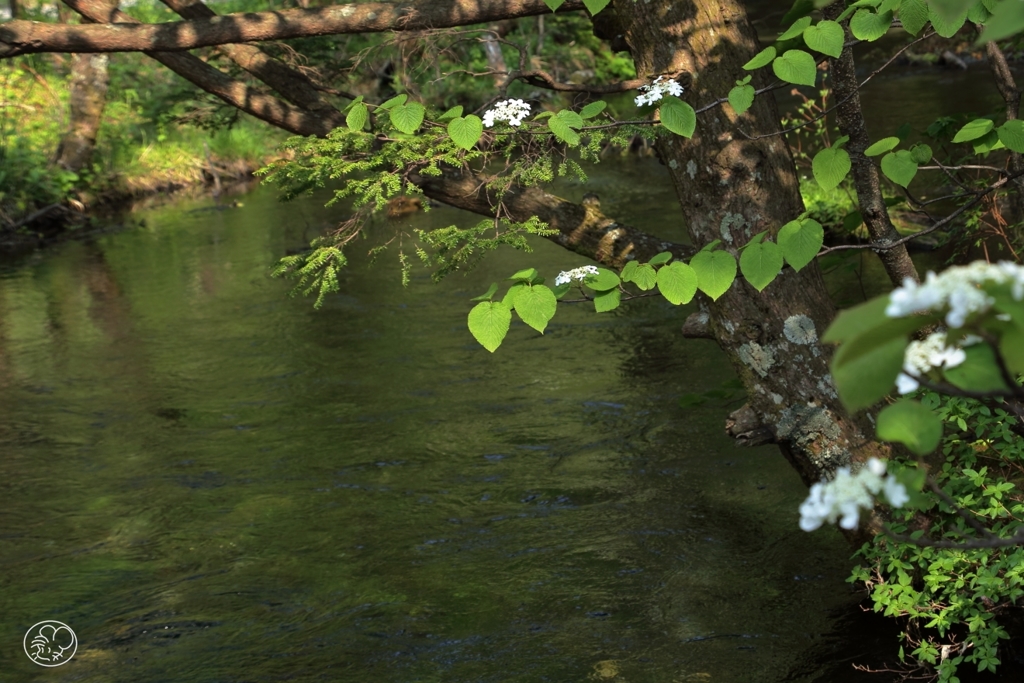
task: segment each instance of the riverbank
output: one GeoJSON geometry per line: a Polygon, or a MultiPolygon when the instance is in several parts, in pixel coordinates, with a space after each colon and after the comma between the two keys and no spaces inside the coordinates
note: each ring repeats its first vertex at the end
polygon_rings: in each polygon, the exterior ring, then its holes
{"type": "Polygon", "coordinates": [[[146,110],[138,92],[128,88],[109,95],[90,167],[75,174],[55,163],[62,135],[68,126],[68,90],[65,79],[25,62],[0,65],[0,252],[34,247],[90,227],[92,216],[142,197],[179,191],[185,188],[205,187],[219,195],[223,187],[252,177],[252,173],[277,156],[276,150],[287,135],[241,115],[212,129],[213,119],[176,113],[171,106],[164,111],[146,110]]]}

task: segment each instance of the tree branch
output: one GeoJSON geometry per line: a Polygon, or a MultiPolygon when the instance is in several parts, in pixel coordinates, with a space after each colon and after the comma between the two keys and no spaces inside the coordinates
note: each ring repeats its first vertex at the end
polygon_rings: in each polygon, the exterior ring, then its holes
{"type": "MultiPolygon", "coordinates": [[[[0,25],[0,58],[32,53],[49,52],[81,53],[102,52],[179,51],[218,45],[328,35],[398,31],[411,31],[459,26],[538,15],[551,12],[543,0],[419,0],[414,2],[345,4],[313,9],[297,9],[200,17],[180,22],[147,24],[119,19],[99,25],[68,25],[16,20],[0,25]]],[[[583,9],[583,0],[566,0],[559,10],[563,12],[583,9]]]]}

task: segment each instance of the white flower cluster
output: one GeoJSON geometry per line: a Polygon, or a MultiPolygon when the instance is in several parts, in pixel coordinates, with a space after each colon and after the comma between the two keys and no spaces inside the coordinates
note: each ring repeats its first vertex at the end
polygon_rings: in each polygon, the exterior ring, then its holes
{"type": "Polygon", "coordinates": [[[930,335],[923,341],[911,341],[905,352],[903,370],[898,376],[896,382],[899,393],[906,394],[915,391],[919,386],[918,379],[929,372],[934,368],[953,368],[963,363],[966,359],[966,355],[962,348],[947,345],[946,332],[937,332],[930,335]]]}
{"type": "Polygon", "coordinates": [[[839,523],[844,529],[852,530],[858,526],[860,509],[872,510],[875,498],[882,491],[891,506],[900,508],[909,501],[909,496],[904,486],[894,478],[886,475],[886,463],[873,457],[855,474],[851,474],[850,467],[842,467],[837,470],[832,481],[823,481],[813,485],[806,500],[800,507],[800,527],[805,531],[812,531],[818,528],[825,522],[833,523],[841,516],[839,523]]]}
{"type": "Polygon", "coordinates": [[[555,278],[555,285],[559,286],[570,283],[573,280],[581,282],[590,275],[598,275],[598,267],[591,265],[579,267],[569,271],[563,271],[555,278]]]}
{"type": "Polygon", "coordinates": [[[638,87],[642,94],[635,98],[636,105],[641,106],[649,104],[653,104],[663,98],[665,94],[676,96],[682,95],[683,91],[683,87],[674,79],[663,80],[666,76],[658,76],[651,84],[638,87]]]}
{"type": "Polygon", "coordinates": [[[908,278],[903,285],[891,293],[890,302],[885,312],[888,317],[903,317],[919,311],[931,311],[936,312],[947,309],[945,320],[947,325],[953,329],[961,328],[971,314],[987,311],[994,302],[980,287],[985,283],[1012,284],[1012,297],[1018,301],[1024,298],[1024,266],[1008,262],[993,264],[982,261],[977,261],[966,266],[952,267],[937,275],[933,272],[929,272],[924,283],[919,285],[908,278]]]}
{"type": "Polygon", "coordinates": [[[495,121],[505,121],[514,127],[518,127],[524,118],[528,116],[531,112],[531,108],[529,104],[520,99],[511,99],[497,102],[492,109],[485,112],[483,116],[483,123],[485,127],[492,127],[495,121]]]}

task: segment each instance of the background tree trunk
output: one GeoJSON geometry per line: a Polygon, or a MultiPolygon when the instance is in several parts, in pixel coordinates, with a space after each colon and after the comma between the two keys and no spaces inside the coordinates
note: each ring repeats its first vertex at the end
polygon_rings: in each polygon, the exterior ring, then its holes
{"type": "MultiPolygon", "coordinates": [[[[839,466],[887,452],[885,447],[869,438],[871,426],[849,414],[840,403],[827,365],[832,352],[817,339],[833,319],[835,311],[814,261],[798,273],[789,268],[760,294],[740,278],[717,302],[708,303],[708,328],[734,365],[747,390],[750,407],[766,428],[770,429],[786,457],[808,485],[839,466]]],[[[753,136],[779,131],[779,117],[773,97],[761,95],[740,121],[727,107],[714,108],[699,118],[695,136],[690,140],[677,136],[661,137],[656,147],[670,174],[693,242],[698,248],[719,238],[733,255],[755,234],[767,229],[771,235],[803,210],[798,178],[788,146],[781,136],[749,141],[737,132],[740,125],[753,136]]],[[[690,2],[614,0],[614,6],[640,76],[652,79],[660,74],[680,75],[692,83],[684,97],[695,106],[724,96],[744,72],[742,68],[760,49],[743,7],[734,0],[694,0],[690,2]]],[[[765,85],[763,69],[754,76],[755,85],[765,85]]]]}
{"type": "Polygon", "coordinates": [[[69,128],[60,141],[56,154],[56,163],[66,169],[77,173],[90,165],[105,107],[109,81],[108,69],[109,57],[104,54],[72,54],[69,88],[70,92],[70,116],[69,128]]]}

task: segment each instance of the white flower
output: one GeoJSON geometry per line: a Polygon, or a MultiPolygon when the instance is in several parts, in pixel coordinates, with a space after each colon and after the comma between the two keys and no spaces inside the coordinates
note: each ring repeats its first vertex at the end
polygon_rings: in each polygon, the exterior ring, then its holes
{"type": "Polygon", "coordinates": [[[635,98],[636,105],[641,106],[655,103],[663,98],[665,94],[676,96],[681,96],[684,89],[675,79],[663,80],[666,76],[659,76],[649,85],[644,85],[639,87],[640,95],[635,98]]]}
{"type": "Polygon", "coordinates": [[[1008,262],[993,264],[982,261],[977,261],[966,266],[952,267],[937,275],[933,272],[929,272],[924,283],[920,285],[907,278],[903,285],[892,292],[885,312],[888,317],[903,317],[920,311],[946,312],[946,324],[953,329],[962,327],[970,315],[987,311],[995,301],[981,287],[985,284],[1012,284],[1011,293],[1014,299],[1020,301],[1024,296],[1024,266],[1008,262]]]}
{"type": "Polygon", "coordinates": [[[555,285],[559,286],[570,283],[573,279],[581,283],[590,275],[598,275],[598,267],[591,265],[587,265],[576,268],[569,271],[563,271],[555,278],[555,285]]]}
{"type": "Polygon", "coordinates": [[[492,109],[485,112],[482,118],[484,126],[489,128],[493,126],[495,121],[504,121],[515,127],[521,125],[523,119],[531,113],[531,108],[529,104],[520,99],[511,99],[497,102],[492,109]]]}
{"type": "Polygon", "coordinates": [[[825,522],[834,523],[838,519],[840,527],[851,530],[858,526],[860,509],[871,510],[874,504],[874,497],[883,491],[888,501],[895,507],[900,507],[909,500],[905,487],[886,473],[886,462],[872,458],[853,475],[849,467],[837,468],[832,481],[822,481],[811,486],[808,497],[800,507],[800,528],[806,531],[812,531],[818,528],[825,522]]]}
{"type": "MultiPolygon", "coordinates": [[[[947,337],[945,332],[937,332],[930,335],[923,341],[912,341],[905,350],[903,370],[896,380],[897,388],[900,394],[905,394],[916,390],[919,385],[918,379],[927,374],[934,368],[953,368],[963,363],[966,359],[966,354],[962,348],[946,345],[947,337]]],[[[980,338],[970,336],[962,341],[966,345],[978,342],[980,338]]]]}

